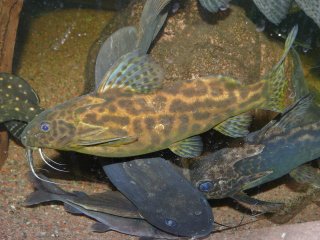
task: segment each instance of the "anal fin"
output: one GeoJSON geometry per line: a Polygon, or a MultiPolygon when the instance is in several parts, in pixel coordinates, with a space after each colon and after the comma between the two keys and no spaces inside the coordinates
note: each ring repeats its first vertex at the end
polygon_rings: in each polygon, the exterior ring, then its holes
{"type": "Polygon", "coordinates": [[[248,113],[244,113],[230,118],[215,126],[214,129],[218,131],[227,136],[234,137],[234,138],[238,137],[242,137],[246,136],[249,132],[248,129],[250,125],[252,120],[252,116],[248,113]]]}
{"type": "Polygon", "coordinates": [[[200,136],[195,136],[188,138],[170,145],[169,149],[176,154],[181,157],[191,158],[200,156],[203,150],[203,144],[202,140],[200,136]]]}

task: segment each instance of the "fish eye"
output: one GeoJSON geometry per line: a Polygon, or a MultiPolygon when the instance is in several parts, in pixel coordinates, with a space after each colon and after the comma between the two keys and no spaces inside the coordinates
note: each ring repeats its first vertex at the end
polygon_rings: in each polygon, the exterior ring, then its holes
{"type": "Polygon", "coordinates": [[[50,124],[46,122],[42,122],[40,125],[40,130],[43,132],[48,132],[50,129],[50,124]]]}
{"type": "Polygon", "coordinates": [[[212,190],[214,186],[214,183],[211,181],[202,181],[204,182],[200,182],[198,185],[198,189],[202,192],[208,192],[212,190]]]}

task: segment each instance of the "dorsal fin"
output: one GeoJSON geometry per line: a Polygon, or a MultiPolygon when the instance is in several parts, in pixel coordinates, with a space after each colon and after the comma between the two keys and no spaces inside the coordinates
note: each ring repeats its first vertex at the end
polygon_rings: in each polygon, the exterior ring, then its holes
{"type": "Polygon", "coordinates": [[[109,89],[116,88],[120,88],[127,89],[133,91],[142,93],[146,93],[158,88],[161,86],[164,75],[161,67],[156,63],[146,54],[142,54],[137,50],[127,54],[123,56],[117,61],[115,63],[105,75],[102,80],[96,91],[99,94],[103,94],[109,89]]]}
{"type": "Polygon", "coordinates": [[[162,27],[167,17],[168,13],[167,11],[163,11],[164,9],[168,4],[171,0],[159,0],[155,1],[151,0],[153,1],[147,1],[144,7],[140,20],[139,35],[139,39],[137,48],[139,48],[143,53],[147,52],[153,39],[155,38],[162,27]]]}
{"type": "Polygon", "coordinates": [[[124,27],[120,29],[115,32],[104,42],[100,48],[99,52],[96,59],[95,70],[95,85],[97,88],[103,78],[105,74],[120,57],[134,50],[136,46],[138,37],[137,36],[137,31],[135,27],[128,26],[130,27],[124,27]]]}

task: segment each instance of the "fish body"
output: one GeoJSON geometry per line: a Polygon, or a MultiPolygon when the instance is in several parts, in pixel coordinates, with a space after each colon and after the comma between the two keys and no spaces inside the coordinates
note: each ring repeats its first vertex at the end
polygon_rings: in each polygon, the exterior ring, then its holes
{"type": "Polygon", "coordinates": [[[243,136],[248,133],[247,128],[250,123],[250,118],[246,115],[239,115],[255,108],[263,108],[281,111],[286,85],[284,74],[284,61],[297,33],[297,28],[294,28],[287,40],[283,56],[266,78],[256,83],[246,86],[231,78],[222,76],[211,76],[193,80],[173,82],[164,86],[162,83],[163,73],[159,65],[152,61],[148,55],[134,51],[124,55],[117,61],[105,75],[95,91],[86,95],[75,98],[43,112],[26,127],[22,135],[22,143],[29,148],[52,148],[62,150],[73,151],[107,157],[123,157],[139,155],[169,148],[179,156],[192,157],[200,155],[202,151],[202,141],[197,135],[213,128],[227,135],[235,137],[243,136]]]}
{"type": "Polygon", "coordinates": [[[206,131],[228,118],[261,106],[266,100],[266,85],[264,81],[248,86],[242,86],[235,82],[231,82],[222,77],[212,77],[207,79],[175,82],[163,89],[158,90],[154,93],[144,94],[131,93],[121,89],[111,89],[105,97],[98,97],[94,94],[81,96],[40,114],[38,118],[29,125],[27,129],[34,128],[37,132],[31,131],[27,139],[26,146],[46,147],[64,150],[69,150],[92,154],[100,156],[117,157],[133,156],[168,148],[172,144],[189,137],[206,131]],[[127,139],[132,142],[121,144],[103,144],[105,140],[118,138],[127,139]],[[49,132],[42,132],[38,130],[42,122],[49,123],[52,128],[49,132]],[[97,143],[87,147],[85,141],[89,144],[91,139],[101,139],[102,144],[97,143]]]}
{"type": "Polygon", "coordinates": [[[279,121],[273,121],[261,130],[248,135],[244,146],[237,148],[226,148],[209,155],[196,162],[190,175],[194,184],[211,198],[220,198],[232,196],[244,190],[252,188],[281,177],[294,169],[300,165],[320,157],[320,123],[319,118],[316,122],[304,124],[302,118],[307,112],[310,106],[312,98],[305,97],[287,111],[283,115],[279,121]]]}
{"type": "MultiPolygon", "coordinates": [[[[102,232],[111,231],[111,230],[131,235],[142,237],[172,239],[176,239],[177,237],[168,234],[154,227],[142,218],[134,205],[122,195],[118,192],[109,191],[92,195],[88,195],[82,192],[68,192],[60,188],[55,184],[42,181],[31,176],[31,180],[37,190],[28,196],[24,203],[25,206],[33,206],[42,203],[56,201],[63,202],[66,210],[71,213],[84,215],[94,219],[98,222],[92,226],[93,231],[102,232]]],[[[42,179],[46,179],[45,177],[40,174],[42,179]]]]}

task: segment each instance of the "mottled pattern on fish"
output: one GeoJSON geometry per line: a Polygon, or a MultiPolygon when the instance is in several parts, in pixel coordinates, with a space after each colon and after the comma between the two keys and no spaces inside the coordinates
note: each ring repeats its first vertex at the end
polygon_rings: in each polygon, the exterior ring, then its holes
{"type": "MultiPolygon", "coordinates": [[[[263,93],[266,86],[264,81],[248,86],[242,86],[223,77],[212,77],[204,80],[181,81],[173,83],[165,89],[159,90],[154,93],[142,95],[128,92],[121,89],[115,89],[109,90],[107,96],[99,98],[92,94],[74,99],[58,107],[47,113],[44,121],[50,123],[52,133],[38,133],[38,140],[29,135],[29,141],[42,141],[31,143],[39,147],[49,147],[68,150],[75,150],[81,152],[89,152],[96,155],[120,157],[151,152],[163,149],[178,141],[208,130],[228,118],[262,105],[266,98],[263,93]],[[111,147],[98,145],[87,147],[78,145],[79,141],[84,141],[93,136],[96,139],[108,139],[131,136],[137,139],[133,142],[122,146],[111,147]]],[[[38,127],[41,122],[37,122],[38,127]]],[[[42,115],[38,116],[41,120],[42,115]]]]}
{"type": "Polygon", "coordinates": [[[310,98],[305,98],[300,101],[292,110],[287,112],[278,122],[273,122],[254,134],[254,140],[248,141],[243,147],[231,149],[227,148],[207,156],[202,160],[195,163],[191,176],[193,183],[199,186],[203,183],[210,182],[207,196],[214,198],[220,198],[230,196],[235,193],[254,187],[281,177],[300,165],[320,157],[320,121],[304,125],[300,125],[297,116],[303,117],[305,109],[304,105],[310,103],[310,98]]]}
{"type": "Polygon", "coordinates": [[[285,87],[287,82],[284,76],[284,61],[293,42],[297,31],[296,26],[288,37],[283,56],[264,80],[247,86],[241,85],[238,81],[228,77],[220,76],[212,76],[186,81],[178,81],[162,86],[163,74],[160,67],[147,56],[136,51],[122,56],[105,75],[95,92],[71,100],[43,112],[28,125],[23,134],[22,141],[25,146],[33,148],[40,148],[44,147],[65,150],[76,151],[100,156],[115,157],[133,156],[169,148],[178,155],[186,157],[192,157],[200,155],[202,151],[202,143],[200,138],[194,135],[202,133],[214,127],[223,133],[235,137],[246,135],[249,122],[247,115],[238,115],[255,108],[265,108],[281,112],[283,105],[285,87]]]}

